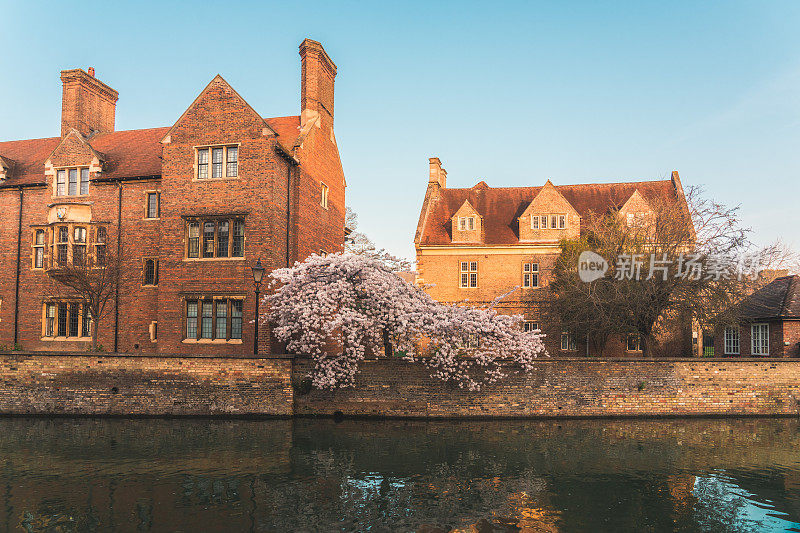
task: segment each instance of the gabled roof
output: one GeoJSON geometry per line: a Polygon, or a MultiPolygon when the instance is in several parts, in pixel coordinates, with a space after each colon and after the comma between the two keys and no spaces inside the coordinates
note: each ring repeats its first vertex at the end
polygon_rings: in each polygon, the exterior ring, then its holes
{"type": "Polygon", "coordinates": [[[742,306],[742,317],[746,320],[781,318],[800,318],[800,276],[796,275],[780,277],[755,292],[746,299],[742,306]]]}
{"type": "MultiPolygon", "coordinates": [[[[518,219],[543,187],[513,187],[495,188],[481,187],[451,189],[443,188],[438,190],[428,206],[429,211],[418,245],[445,245],[451,243],[448,228],[452,216],[467,199],[483,218],[486,245],[503,245],[518,244],[518,219]]],[[[620,183],[556,185],[556,189],[573,207],[584,220],[590,213],[603,214],[622,207],[636,190],[652,205],[656,199],[677,201],[676,189],[671,180],[620,183]]]]}
{"type": "MultiPolygon", "coordinates": [[[[101,179],[116,179],[149,176],[160,176],[162,172],[162,146],[160,142],[168,132],[169,127],[127,130],[98,134],[87,141],[95,151],[104,155],[104,168],[101,179]]],[[[13,169],[1,187],[36,184],[45,182],[44,163],[62,141],[61,137],[0,142],[0,157],[14,162],[13,169]]],[[[290,150],[299,134],[300,116],[289,116],[263,119],[278,135],[278,140],[286,149],[290,150]]]]}

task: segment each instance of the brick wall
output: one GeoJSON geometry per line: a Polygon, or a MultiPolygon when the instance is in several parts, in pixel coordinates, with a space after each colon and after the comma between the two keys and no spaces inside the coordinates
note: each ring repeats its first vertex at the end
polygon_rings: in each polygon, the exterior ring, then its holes
{"type": "Polygon", "coordinates": [[[310,367],[309,359],[263,358],[29,354],[0,354],[0,414],[21,414],[219,416],[244,415],[286,416],[297,415],[331,415],[337,411],[353,416],[432,417],[576,417],[605,416],[798,415],[800,394],[800,360],[750,359],[675,359],[665,360],[576,358],[541,360],[530,374],[514,375],[477,393],[459,390],[431,378],[424,367],[399,360],[364,361],[356,388],[331,392],[315,390],[304,396],[293,391],[292,383],[302,380],[310,367]]]}
{"type": "Polygon", "coordinates": [[[287,416],[292,414],[291,360],[276,358],[265,359],[124,356],[28,355],[0,354],[0,413],[6,414],[134,415],[264,415],[287,416]]]}
{"type": "MultiPolygon", "coordinates": [[[[574,358],[541,360],[530,374],[511,376],[501,383],[486,387],[482,392],[469,392],[455,389],[429,377],[424,367],[397,360],[364,361],[355,389],[332,392],[314,391],[307,395],[296,395],[295,414],[331,414],[338,410],[347,415],[431,417],[574,417],[599,416],[797,415],[800,396],[800,361],[784,360],[726,360],[674,359],[666,361],[574,358]]],[[[296,360],[295,379],[301,378],[309,366],[309,360],[296,360]]]]}

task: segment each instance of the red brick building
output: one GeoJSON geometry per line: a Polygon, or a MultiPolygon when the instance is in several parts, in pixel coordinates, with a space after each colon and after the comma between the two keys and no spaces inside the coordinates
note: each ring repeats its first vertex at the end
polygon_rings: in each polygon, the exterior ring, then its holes
{"type": "MultiPolygon", "coordinates": [[[[121,279],[109,310],[98,328],[99,343],[107,350],[130,352],[245,354],[253,351],[255,299],[251,268],[258,258],[268,270],[289,265],[313,253],[341,251],[344,237],[345,181],[333,130],[335,65],[319,43],[308,39],[301,44],[300,115],[263,118],[221,77],[216,75],[172,126],[115,132],[116,91],[95,77],[94,70],[64,70],[60,137],[0,142],[0,209],[4,215],[0,231],[0,263],[4,268],[0,286],[0,345],[9,348],[16,344],[26,350],[87,350],[93,325],[81,300],[63,297],[48,273],[62,262],[105,254],[121,258],[121,279]]],[[[260,328],[260,352],[272,350],[266,326],[260,328]]]]}
{"type": "Polygon", "coordinates": [[[789,275],[779,277],[750,295],[742,304],[741,308],[737,311],[734,323],[722,325],[715,329],[714,342],[714,356],[745,356],[796,357],[800,356],[800,275],[789,275]]]}
{"type": "MultiPolygon", "coordinates": [[[[618,212],[627,219],[649,213],[659,201],[686,202],[679,174],[674,172],[669,180],[573,185],[555,185],[549,180],[542,186],[493,188],[482,181],[469,188],[447,188],[447,174],[438,158],[430,158],[429,178],[415,237],[418,276],[417,282],[428,287],[428,293],[438,301],[483,306],[519,287],[496,306],[497,311],[524,315],[526,329],[540,329],[546,334],[545,345],[551,355],[595,355],[583,340],[544,319],[541,305],[548,297],[547,288],[552,270],[560,253],[559,240],[578,238],[588,215],[618,212]]],[[[657,335],[658,346],[651,347],[654,355],[688,355],[692,354],[691,325],[683,322],[671,328],[664,337],[657,335]]],[[[602,354],[607,356],[642,355],[637,336],[630,339],[610,339],[602,354]]]]}

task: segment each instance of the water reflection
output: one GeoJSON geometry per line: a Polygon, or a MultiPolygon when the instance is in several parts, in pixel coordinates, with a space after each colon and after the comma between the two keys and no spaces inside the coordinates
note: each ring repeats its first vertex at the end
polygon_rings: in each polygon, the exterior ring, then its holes
{"type": "Polygon", "coordinates": [[[800,422],[788,419],[607,421],[384,422],[309,420],[262,421],[9,419],[0,419],[0,531],[675,531],[800,531],[800,422]]]}

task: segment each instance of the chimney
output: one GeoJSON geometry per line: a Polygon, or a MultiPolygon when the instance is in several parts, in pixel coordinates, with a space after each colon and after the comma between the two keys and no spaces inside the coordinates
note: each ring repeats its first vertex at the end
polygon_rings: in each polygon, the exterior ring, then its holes
{"type": "Polygon", "coordinates": [[[320,43],[306,38],[301,44],[299,48],[301,59],[301,127],[309,121],[319,115],[332,126],[334,113],[334,84],[337,68],[320,43]]]}
{"type": "Polygon", "coordinates": [[[429,166],[430,170],[429,175],[429,184],[435,183],[442,189],[446,188],[446,178],[447,172],[442,166],[439,157],[433,157],[429,159],[429,166]]]}
{"type": "Polygon", "coordinates": [[[63,87],[62,100],[61,137],[63,137],[73,128],[88,138],[93,132],[113,132],[115,125],[115,106],[118,99],[118,92],[114,90],[94,77],[94,68],[90,67],[88,73],[80,69],[65,70],[60,72],[63,87]]]}

